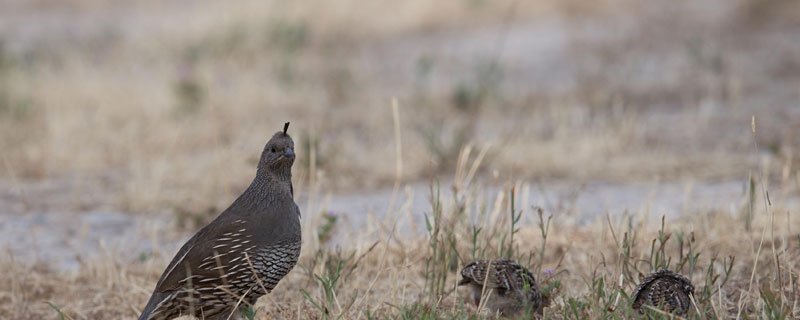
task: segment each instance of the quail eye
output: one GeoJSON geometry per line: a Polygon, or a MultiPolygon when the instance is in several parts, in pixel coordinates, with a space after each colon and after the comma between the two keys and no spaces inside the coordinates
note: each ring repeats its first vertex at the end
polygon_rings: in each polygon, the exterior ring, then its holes
{"type": "Polygon", "coordinates": [[[275,154],[276,150],[275,148],[271,148],[270,150],[273,154],[274,152],[275,154]]]}

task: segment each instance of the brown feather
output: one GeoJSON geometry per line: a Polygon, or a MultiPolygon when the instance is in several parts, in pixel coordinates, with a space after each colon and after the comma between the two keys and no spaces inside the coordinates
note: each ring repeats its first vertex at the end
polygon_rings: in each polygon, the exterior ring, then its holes
{"type": "Polygon", "coordinates": [[[694,295],[694,287],[686,277],[668,270],[661,270],[643,278],[633,295],[633,309],[643,312],[642,306],[647,305],[656,307],[660,307],[665,311],[680,315],[684,315],[688,314],[691,304],[690,295],[694,295]]]}

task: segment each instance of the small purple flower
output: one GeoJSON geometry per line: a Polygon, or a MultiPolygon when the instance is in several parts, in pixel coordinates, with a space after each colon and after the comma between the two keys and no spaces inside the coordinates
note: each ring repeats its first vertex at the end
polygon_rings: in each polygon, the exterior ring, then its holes
{"type": "Polygon", "coordinates": [[[336,212],[332,210],[329,210],[325,213],[329,216],[333,217],[337,216],[337,213],[336,212]]]}
{"type": "Polygon", "coordinates": [[[546,269],[545,273],[548,275],[551,275],[553,273],[553,269],[546,269]]]}

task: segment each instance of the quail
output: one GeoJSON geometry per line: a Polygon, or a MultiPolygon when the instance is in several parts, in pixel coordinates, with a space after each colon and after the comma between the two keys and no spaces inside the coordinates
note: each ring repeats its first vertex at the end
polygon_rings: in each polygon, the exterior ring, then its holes
{"type": "Polygon", "coordinates": [[[543,304],[541,295],[536,284],[534,276],[525,268],[514,261],[506,259],[499,259],[491,261],[483,260],[471,262],[461,270],[462,279],[458,284],[459,286],[466,285],[470,290],[470,299],[476,306],[480,305],[485,284],[487,292],[491,291],[484,305],[493,313],[499,312],[501,316],[513,317],[521,315],[522,311],[527,311],[541,317],[543,304]]]}
{"type": "Polygon", "coordinates": [[[690,296],[694,296],[694,287],[686,277],[668,270],[660,270],[642,279],[639,285],[633,295],[633,309],[643,312],[642,307],[644,305],[659,307],[668,312],[683,316],[687,315],[691,305],[691,300],[690,296]]]}
{"type": "Polygon", "coordinates": [[[254,304],[259,297],[270,292],[297,262],[301,246],[300,212],[293,198],[293,188],[291,182],[291,170],[295,157],[293,140],[287,133],[288,121],[283,130],[276,133],[267,143],[260,157],[256,175],[249,187],[224,211],[210,223],[201,229],[181,247],[160,278],[139,320],[168,319],[189,315],[204,319],[234,319],[241,314],[241,308],[254,304]]]}

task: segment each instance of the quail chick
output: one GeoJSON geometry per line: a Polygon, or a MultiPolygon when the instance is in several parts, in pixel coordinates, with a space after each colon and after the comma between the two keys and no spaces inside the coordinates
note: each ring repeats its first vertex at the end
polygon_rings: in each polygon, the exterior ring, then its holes
{"type": "Polygon", "coordinates": [[[476,306],[480,305],[485,286],[487,292],[492,291],[483,305],[493,313],[499,312],[501,316],[513,317],[520,316],[522,312],[527,310],[533,315],[541,316],[543,311],[542,298],[533,275],[525,268],[514,261],[506,259],[500,259],[491,261],[483,260],[471,262],[461,270],[462,279],[458,286],[467,286],[470,291],[470,299],[476,306]]]}
{"type": "Polygon", "coordinates": [[[639,285],[633,295],[633,309],[643,312],[642,305],[648,305],[656,307],[660,307],[665,311],[678,315],[683,316],[687,315],[691,305],[691,300],[690,296],[694,296],[694,287],[686,277],[668,270],[660,270],[642,279],[639,285]]]}

